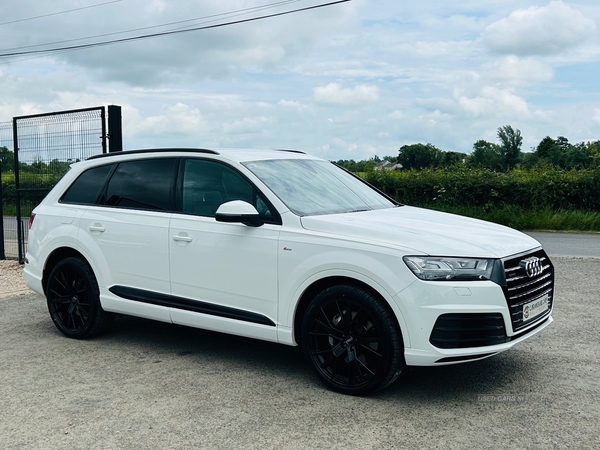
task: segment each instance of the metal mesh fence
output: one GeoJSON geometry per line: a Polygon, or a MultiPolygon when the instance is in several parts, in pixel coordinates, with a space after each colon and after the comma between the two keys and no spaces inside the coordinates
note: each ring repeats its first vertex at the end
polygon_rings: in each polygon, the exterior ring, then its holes
{"type": "Polygon", "coordinates": [[[5,258],[21,258],[25,251],[25,244],[27,237],[27,228],[26,223],[32,211],[69,168],[70,164],[87,158],[94,155],[106,152],[105,107],[98,107],[64,112],[17,117],[11,122],[0,122],[0,147],[4,146],[8,148],[7,158],[16,158],[18,162],[18,172],[14,174],[14,162],[9,169],[2,168],[3,198],[3,206],[0,216],[3,215],[4,241],[5,258]],[[13,153],[13,131],[17,133],[17,150],[13,153]]]}
{"type": "Polygon", "coordinates": [[[20,117],[15,118],[18,140],[18,156],[21,188],[32,187],[41,188],[52,187],[68,169],[70,164],[96,154],[105,152],[105,142],[104,107],[51,114],[20,117]]]}
{"type": "Polygon", "coordinates": [[[0,122],[0,230],[0,260],[9,257],[16,257],[18,252],[17,241],[17,222],[15,216],[15,211],[14,200],[11,208],[9,201],[10,198],[14,199],[15,195],[14,176],[13,143],[13,130],[11,121],[0,122]]]}
{"type": "Polygon", "coordinates": [[[13,144],[12,121],[0,121],[0,147],[7,147],[11,152],[13,149],[13,144]]]}

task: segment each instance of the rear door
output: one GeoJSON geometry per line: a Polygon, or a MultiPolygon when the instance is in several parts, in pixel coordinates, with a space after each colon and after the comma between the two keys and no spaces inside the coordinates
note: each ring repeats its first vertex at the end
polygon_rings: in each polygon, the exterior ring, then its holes
{"type": "Polygon", "coordinates": [[[169,223],[174,206],[174,180],[178,162],[177,158],[156,158],[123,162],[118,165],[110,177],[107,187],[98,201],[99,205],[90,207],[84,214],[80,223],[79,240],[85,248],[87,255],[102,274],[100,278],[103,305],[106,309],[170,322],[168,307],[153,304],[157,293],[168,295],[170,291],[169,268],[169,223]]]}

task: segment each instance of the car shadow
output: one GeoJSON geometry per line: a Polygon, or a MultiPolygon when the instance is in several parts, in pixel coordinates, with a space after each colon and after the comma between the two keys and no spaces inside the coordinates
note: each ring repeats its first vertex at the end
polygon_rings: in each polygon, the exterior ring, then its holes
{"type": "MultiPolygon", "coordinates": [[[[305,384],[314,384],[317,389],[326,391],[307,364],[300,348],[215,332],[120,315],[109,333],[93,339],[98,344],[132,346],[158,361],[165,358],[190,358],[199,364],[215,363],[235,365],[237,371],[243,370],[249,373],[259,370],[305,384]]],[[[375,393],[371,398],[385,400],[396,400],[404,404],[420,404],[424,401],[452,404],[477,401],[480,396],[518,393],[522,384],[517,379],[535,379],[539,366],[523,352],[512,350],[487,359],[461,364],[433,367],[414,367],[406,368],[396,383],[384,390],[375,393]]]]}

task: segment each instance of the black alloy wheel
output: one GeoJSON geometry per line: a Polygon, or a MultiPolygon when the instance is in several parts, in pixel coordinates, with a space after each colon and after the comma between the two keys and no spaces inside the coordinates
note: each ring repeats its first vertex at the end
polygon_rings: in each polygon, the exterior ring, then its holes
{"type": "Polygon", "coordinates": [[[52,319],[57,328],[66,336],[79,339],[91,337],[104,331],[114,320],[115,314],[104,311],[100,305],[98,284],[90,266],[83,258],[71,257],[59,262],[52,270],[47,282],[46,293],[48,308],[52,319]]]}
{"type": "Polygon", "coordinates": [[[404,367],[403,346],[400,330],[394,317],[387,304],[373,293],[358,287],[341,285],[328,288],[319,294],[308,307],[302,326],[302,343],[305,356],[321,380],[330,388],[341,393],[353,395],[367,395],[394,382],[404,367]]]}

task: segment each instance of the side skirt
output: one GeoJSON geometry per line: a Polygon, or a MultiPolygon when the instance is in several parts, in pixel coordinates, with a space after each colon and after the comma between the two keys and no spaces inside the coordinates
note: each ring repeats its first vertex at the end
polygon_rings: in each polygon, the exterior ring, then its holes
{"type": "Polygon", "coordinates": [[[123,286],[116,285],[109,288],[110,292],[122,298],[129,300],[186,311],[199,313],[257,324],[275,327],[276,325],[272,320],[265,316],[255,313],[228,307],[159,293],[123,286]]]}

